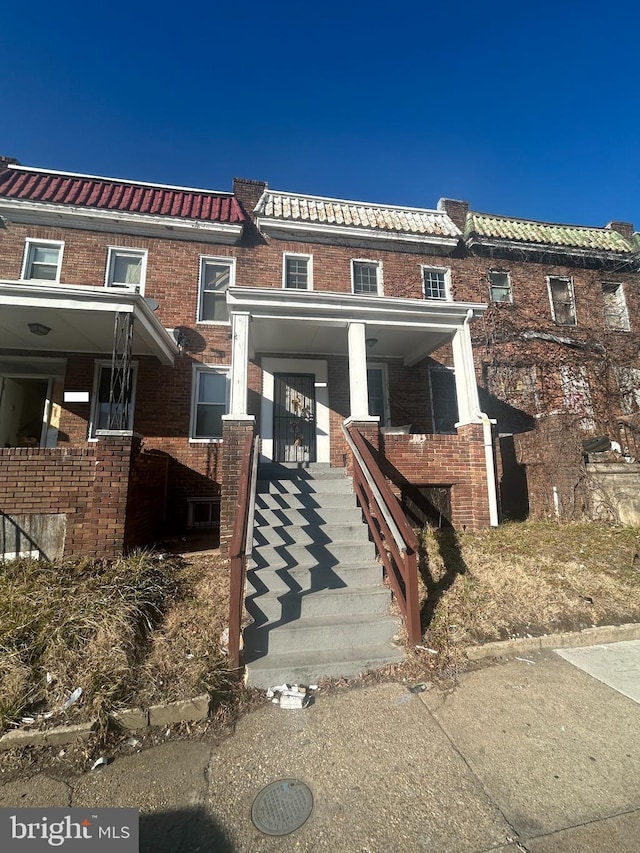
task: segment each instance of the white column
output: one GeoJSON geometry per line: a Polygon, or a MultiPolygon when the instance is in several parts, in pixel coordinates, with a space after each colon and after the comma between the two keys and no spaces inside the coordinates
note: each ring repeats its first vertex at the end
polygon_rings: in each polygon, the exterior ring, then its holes
{"type": "Polygon", "coordinates": [[[468,314],[463,325],[455,332],[452,345],[459,419],[459,423],[463,424],[480,421],[480,406],[474,364],[469,325],[470,318],[468,314]]]}
{"type": "Polygon", "coordinates": [[[247,418],[248,359],[249,351],[249,333],[250,315],[246,313],[233,313],[232,318],[232,359],[230,379],[230,407],[229,414],[231,418],[247,418]]]}
{"type": "Polygon", "coordinates": [[[348,327],[349,380],[350,386],[350,420],[363,421],[371,420],[368,407],[368,396],[366,350],[366,325],[362,323],[350,323],[348,327]]]}

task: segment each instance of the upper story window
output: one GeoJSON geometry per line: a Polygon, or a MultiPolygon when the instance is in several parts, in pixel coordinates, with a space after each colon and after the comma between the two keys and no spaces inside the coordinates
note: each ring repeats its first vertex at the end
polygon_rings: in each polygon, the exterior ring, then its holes
{"type": "Polygon", "coordinates": [[[21,279],[26,280],[34,280],[59,282],[62,257],[64,243],[59,241],[37,240],[26,239],[26,244],[21,279]]]}
{"type": "Polygon", "coordinates": [[[556,324],[561,325],[573,326],[577,325],[573,284],[571,277],[548,276],[548,286],[552,312],[552,316],[556,324]]]}
{"type": "Polygon", "coordinates": [[[513,300],[509,273],[505,271],[491,270],[488,274],[490,294],[490,300],[493,302],[502,302],[511,303],[513,300]]]}
{"type": "Polygon", "coordinates": [[[361,260],[352,260],[352,283],[353,293],[367,295],[381,295],[382,287],[382,274],[381,263],[377,261],[361,260]]]}
{"type": "Polygon", "coordinates": [[[285,254],[283,261],[283,287],[289,289],[312,290],[312,256],[308,255],[301,255],[285,254]]]}
{"type": "Polygon", "coordinates": [[[144,290],[146,274],[147,250],[111,247],[108,250],[106,279],[105,283],[107,287],[131,289],[143,294],[144,290]]]}
{"type": "Polygon", "coordinates": [[[608,329],[630,331],[630,326],[623,285],[619,283],[607,282],[603,282],[602,287],[604,302],[604,313],[605,325],[608,329]]]}
{"type": "Polygon", "coordinates": [[[235,283],[235,258],[201,257],[198,311],[197,318],[199,322],[229,323],[229,315],[226,300],[226,290],[235,283]]]}
{"type": "Polygon", "coordinates": [[[430,299],[447,300],[449,297],[450,272],[448,268],[432,267],[423,267],[422,268],[424,299],[430,299]]]}
{"type": "Polygon", "coordinates": [[[222,439],[222,416],[227,412],[229,377],[229,368],[200,365],[202,366],[194,366],[192,411],[190,435],[191,439],[201,440],[222,439]]]}

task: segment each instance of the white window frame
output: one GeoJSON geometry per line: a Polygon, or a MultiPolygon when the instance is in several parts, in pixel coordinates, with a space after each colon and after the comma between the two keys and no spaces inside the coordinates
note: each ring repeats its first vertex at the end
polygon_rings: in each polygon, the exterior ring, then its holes
{"type": "Polygon", "coordinates": [[[148,250],[122,246],[107,246],[107,258],[105,274],[105,287],[137,292],[143,295],[145,290],[148,250]],[[139,285],[122,283],[114,283],[113,280],[115,261],[119,255],[125,256],[138,257],[142,260],[139,285]]]}
{"type": "Polygon", "coordinates": [[[429,388],[431,407],[432,429],[434,434],[455,434],[458,432],[454,424],[453,430],[443,431],[436,428],[436,419],[435,402],[433,388],[433,383],[432,379],[434,374],[448,374],[452,376],[453,380],[453,390],[459,420],[460,415],[460,411],[459,401],[457,395],[457,386],[455,382],[455,368],[443,365],[429,367],[428,373],[429,381],[429,388]]]}
{"type": "Polygon", "coordinates": [[[573,277],[562,275],[547,275],[547,286],[552,318],[557,325],[565,327],[574,327],[578,325],[577,310],[573,277]],[[552,280],[561,280],[569,283],[570,294],[573,307],[574,323],[562,323],[557,320],[556,315],[555,307],[553,299],[551,283],[552,280]]]}
{"type": "Polygon", "coordinates": [[[307,261],[307,286],[305,290],[309,291],[313,291],[313,255],[301,253],[283,252],[282,277],[282,285],[283,289],[301,291],[301,288],[292,288],[287,286],[287,261],[295,259],[298,260],[302,259],[307,261]]]}
{"type": "Polygon", "coordinates": [[[370,296],[383,296],[383,270],[382,261],[368,258],[353,258],[351,261],[351,289],[353,294],[365,297],[370,296]],[[367,264],[374,265],[377,271],[376,275],[377,285],[377,293],[371,293],[357,292],[355,289],[355,274],[356,264],[367,264]]]}
{"type": "MultiPolygon", "coordinates": [[[[88,437],[88,441],[97,441],[96,430],[99,429],[97,422],[98,406],[99,402],[98,397],[101,371],[104,369],[111,369],[112,365],[111,360],[95,360],[93,381],[91,398],[88,437]]],[[[129,431],[133,431],[137,383],[138,361],[133,361],[131,365],[132,372],[131,383],[131,396],[127,429],[129,431]]]]}
{"type": "Polygon", "coordinates": [[[226,376],[225,411],[223,414],[227,414],[229,409],[230,395],[230,373],[231,369],[230,365],[223,365],[200,363],[192,365],[191,413],[190,411],[189,438],[189,443],[219,443],[223,440],[222,436],[216,437],[196,437],[195,433],[197,421],[197,415],[199,376],[202,373],[216,373],[226,376]]]}
{"type": "Polygon", "coordinates": [[[216,325],[230,325],[230,317],[226,320],[214,320],[202,319],[204,278],[203,273],[206,263],[210,262],[227,265],[230,269],[229,278],[229,287],[235,286],[236,264],[236,258],[228,256],[221,256],[201,255],[199,259],[198,286],[198,294],[196,320],[197,324],[216,325]]]}
{"type": "MultiPolygon", "coordinates": [[[[367,362],[367,370],[377,370],[381,372],[383,407],[383,416],[380,422],[381,427],[389,426],[391,422],[390,415],[388,376],[388,368],[386,363],[382,362],[367,362]]],[[[368,412],[371,416],[371,411],[368,412]]]]}
{"type": "Polygon", "coordinates": [[[21,280],[26,281],[39,282],[50,285],[59,283],[60,281],[62,263],[65,241],[31,238],[25,238],[25,248],[21,273],[21,280]],[[56,247],[59,251],[58,260],[55,279],[42,279],[34,277],[28,277],[28,273],[33,263],[33,256],[34,250],[39,247],[56,247]]]}
{"type": "Polygon", "coordinates": [[[618,304],[619,311],[620,325],[613,325],[609,322],[605,303],[603,306],[604,321],[606,329],[612,331],[621,331],[625,332],[630,331],[630,322],[623,282],[604,281],[601,283],[603,295],[603,303],[605,300],[605,289],[608,289],[615,294],[618,304]]]}
{"type": "MultiPolygon", "coordinates": [[[[501,269],[491,269],[487,271],[487,276],[489,288],[489,299],[492,304],[513,304],[513,290],[509,271],[501,269]],[[508,299],[504,300],[497,300],[493,298],[493,291],[494,285],[491,278],[492,275],[499,275],[506,276],[506,280],[508,288],[508,299]]],[[[499,284],[494,286],[499,287],[499,284]]]]}
{"type": "Polygon", "coordinates": [[[425,299],[437,301],[452,301],[451,284],[451,271],[449,267],[445,267],[432,265],[421,265],[421,277],[423,298],[425,299]],[[425,273],[429,272],[444,273],[444,281],[445,295],[442,297],[427,296],[426,292],[425,273]]]}

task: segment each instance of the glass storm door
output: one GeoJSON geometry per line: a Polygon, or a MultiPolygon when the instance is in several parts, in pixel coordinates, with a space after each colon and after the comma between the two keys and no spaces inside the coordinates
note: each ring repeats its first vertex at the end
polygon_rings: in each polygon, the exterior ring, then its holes
{"type": "Polygon", "coordinates": [[[316,377],[312,374],[275,373],[274,378],[274,462],[316,462],[316,413],[314,381],[316,377]]]}

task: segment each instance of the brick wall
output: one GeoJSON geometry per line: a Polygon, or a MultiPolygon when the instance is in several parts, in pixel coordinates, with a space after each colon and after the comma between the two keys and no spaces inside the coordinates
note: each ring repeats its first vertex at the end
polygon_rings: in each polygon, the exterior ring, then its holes
{"type": "Polygon", "coordinates": [[[459,428],[458,435],[381,435],[381,467],[399,495],[408,485],[424,487],[446,487],[450,489],[451,517],[447,520],[455,527],[478,529],[489,526],[488,496],[482,425],[472,424],[459,428]]]}
{"type": "Polygon", "coordinates": [[[23,515],[32,516],[66,514],[65,558],[80,555],[114,556],[134,546],[147,544],[155,538],[164,509],[165,459],[141,452],[140,438],[136,436],[103,436],[90,448],[0,448],[0,511],[10,516],[23,515]]]}

